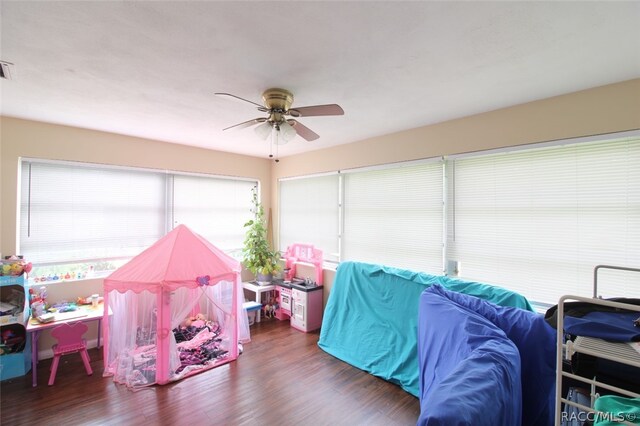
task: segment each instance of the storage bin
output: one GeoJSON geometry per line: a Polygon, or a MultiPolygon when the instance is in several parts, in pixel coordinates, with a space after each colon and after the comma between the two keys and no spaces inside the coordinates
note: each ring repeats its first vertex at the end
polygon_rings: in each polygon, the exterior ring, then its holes
{"type": "Polygon", "coordinates": [[[22,302],[24,305],[21,310],[12,309],[9,315],[0,315],[0,336],[2,339],[0,347],[2,354],[0,354],[0,381],[24,375],[30,371],[31,367],[31,340],[26,331],[26,326],[29,314],[27,293],[25,288],[26,282],[24,275],[20,276],[0,276],[0,301],[5,305],[10,305],[9,301],[15,297],[15,292],[20,293],[22,302]]]}
{"type": "Polygon", "coordinates": [[[257,303],[258,302],[248,301],[250,302],[245,302],[243,303],[243,307],[247,312],[248,317],[248,321],[250,326],[254,324],[257,312],[262,308],[261,304],[257,303]]]}

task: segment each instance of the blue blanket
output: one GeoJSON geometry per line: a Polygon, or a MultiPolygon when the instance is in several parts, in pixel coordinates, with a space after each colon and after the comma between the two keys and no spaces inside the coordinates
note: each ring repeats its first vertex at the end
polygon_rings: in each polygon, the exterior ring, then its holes
{"type": "MultiPolygon", "coordinates": [[[[447,290],[439,286],[432,286],[421,295],[418,345],[419,345],[422,418],[430,419],[436,413],[438,418],[444,414],[457,415],[459,400],[464,400],[465,409],[473,414],[498,410],[503,421],[483,424],[507,425],[514,424],[545,426],[553,424],[555,388],[555,330],[545,322],[543,316],[520,309],[499,306],[477,298],[447,290]],[[517,348],[519,356],[518,368],[510,373],[517,374],[517,383],[522,391],[515,393],[504,386],[505,377],[494,374],[494,369],[501,371],[505,368],[505,362],[494,354],[495,364],[491,374],[483,375],[489,366],[469,361],[479,349],[477,341],[486,336],[508,356],[511,352],[511,345],[496,337],[496,333],[504,337],[517,348]],[[459,391],[452,405],[442,387],[451,381],[468,383],[468,392],[459,391]],[[512,410],[521,407],[522,422],[510,423],[516,413],[512,410]],[[489,394],[475,391],[475,389],[494,389],[489,394]],[[455,324],[457,331],[453,332],[445,328],[450,324],[455,324]],[[465,364],[465,369],[453,369],[460,364],[465,364]],[[499,401],[496,407],[492,404],[493,400],[499,401]]],[[[457,424],[482,424],[477,421],[457,424]]]]}
{"type": "Polygon", "coordinates": [[[531,306],[524,297],[508,290],[483,284],[377,265],[355,262],[344,262],[339,265],[325,310],[318,345],[326,352],[354,366],[398,385],[415,396],[419,395],[417,336],[418,312],[420,294],[431,285],[439,284],[451,290],[464,292],[501,305],[512,306],[532,310],[531,306]]]}
{"type": "Polygon", "coordinates": [[[521,362],[518,350],[506,334],[485,317],[470,311],[456,303],[452,303],[441,294],[442,287],[434,286],[423,292],[420,300],[418,349],[420,370],[421,412],[417,425],[446,426],[452,425],[469,426],[513,426],[521,424],[522,412],[522,395],[520,383],[521,362]]]}

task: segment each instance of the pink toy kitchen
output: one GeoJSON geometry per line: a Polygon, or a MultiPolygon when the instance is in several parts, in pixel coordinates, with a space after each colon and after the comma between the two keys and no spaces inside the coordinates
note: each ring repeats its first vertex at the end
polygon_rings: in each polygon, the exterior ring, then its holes
{"type": "Polygon", "coordinates": [[[275,313],[275,317],[280,320],[289,319],[292,327],[303,332],[310,332],[320,328],[322,321],[323,297],[323,272],[322,268],[323,260],[322,251],[306,244],[294,244],[289,246],[284,254],[285,264],[284,275],[282,279],[273,281],[276,287],[278,306],[275,313]],[[298,264],[313,266],[313,276],[303,277],[297,276],[298,264]]]}

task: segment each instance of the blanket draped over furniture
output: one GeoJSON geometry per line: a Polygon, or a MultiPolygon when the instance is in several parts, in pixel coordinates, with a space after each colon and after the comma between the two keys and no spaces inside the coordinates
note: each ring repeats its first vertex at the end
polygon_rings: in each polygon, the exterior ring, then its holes
{"type": "Polygon", "coordinates": [[[431,285],[438,284],[453,291],[462,292],[502,305],[532,310],[531,305],[524,297],[513,292],[484,284],[377,265],[355,262],[344,262],[339,265],[325,310],[318,346],[326,352],[358,368],[396,384],[415,396],[419,396],[419,375],[417,341],[418,313],[420,294],[431,285]]]}
{"type": "Polygon", "coordinates": [[[454,425],[495,426],[502,425],[545,426],[553,424],[555,404],[555,330],[545,322],[542,315],[511,307],[502,307],[478,298],[447,290],[440,286],[433,286],[423,292],[420,299],[418,331],[418,349],[420,369],[421,411],[418,425],[454,425]]]}

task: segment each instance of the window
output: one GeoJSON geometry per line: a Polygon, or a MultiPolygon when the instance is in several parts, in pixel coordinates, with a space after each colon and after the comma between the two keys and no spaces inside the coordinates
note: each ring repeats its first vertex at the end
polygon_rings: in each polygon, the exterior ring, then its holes
{"type": "Polygon", "coordinates": [[[19,253],[35,265],[33,274],[38,280],[82,277],[90,273],[114,269],[158,240],[176,224],[183,223],[202,235],[220,248],[229,250],[241,248],[244,231],[242,226],[250,217],[251,199],[250,188],[256,185],[255,181],[198,176],[186,176],[157,171],[92,165],[76,163],[23,160],[21,167],[21,187],[19,253]]]}
{"type": "Polygon", "coordinates": [[[236,252],[241,249],[245,235],[244,224],[253,217],[251,210],[251,189],[257,185],[255,181],[183,175],[173,175],[173,227],[183,223],[219,248],[229,252],[236,252]]]}
{"type": "Polygon", "coordinates": [[[285,251],[288,246],[294,243],[303,243],[312,244],[317,248],[322,250],[324,259],[330,261],[339,261],[339,179],[337,174],[332,175],[311,177],[300,179],[281,180],[279,184],[280,194],[280,233],[279,246],[281,251],[285,251]]]}
{"type": "MultiPolygon", "coordinates": [[[[562,294],[592,295],[593,267],[600,264],[636,267],[640,254],[640,139],[633,137],[624,139],[590,142],[473,156],[451,160],[454,176],[451,188],[450,220],[447,258],[461,261],[461,276],[499,285],[519,292],[534,301],[556,303],[562,294]]],[[[601,279],[615,295],[632,294],[631,274],[608,272],[609,276],[601,279]]]]}
{"type": "MultiPolygon", "coordinates": [[[[317,245],[323,235],[333,237],[339,228],[338,238],[339,259],[377,263],[441,275],[446,260],[459,261],[461,277],[501,286],[520,293],[534,302],[555,304],[563,294],[592,295],[593,268],[601,263],[637,268],[640,257],[640,139],[637,131],[626,134],[586,138],[454,156],[442,162],[430,161],[340,172],[341,180],[334,176],[302,178],[280,182],[281,247],[304,236],[317,245]],[[327,222],[312,237],[307,223],[327,222]],[[316,193],[325,193],[326,197],[307,201],[316,193]],[[336,209],[334,202],[337,193],[341,208],[336,209]],[[326,186],[325,190],[320,189],[321,178],[326,186]],[[323,205],[332,207],[321,211],[323,205]]],[[[603,296],[637,295],[637,277],[626,272],[601,270],[599,284],[603,296]]]]}
{"type": "Polygon", "coordinates": [[[51,263],[133,256],[165,234],[164,199],[164,175],[124,170],[88,167],[68,164],[27,162],[22,165],[20,252],[32,263],[51,263]]]}
{"type": "Polygon", "coordinates": [[[379,170],[359,171],[344,174],[344,217],[343,260],[353,260],[381,264],[441,275],[443,267],[443,170],[441,161],[432,161],[419,164],[407,164],[379,170]]]}

